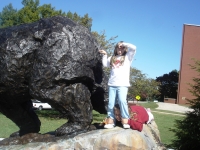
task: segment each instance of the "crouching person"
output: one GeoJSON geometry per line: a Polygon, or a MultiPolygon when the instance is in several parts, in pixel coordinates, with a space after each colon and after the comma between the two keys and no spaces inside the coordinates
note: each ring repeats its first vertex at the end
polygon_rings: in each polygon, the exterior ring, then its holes
{"type": "Polygon", "coordinates": [[[154,117],[149,108],[147,108],[147,109],[141,106],[134,105],[130,106],[129,107],[129,114],[130,118],[126,121],[128,122],[122,122],[123,120],[121,119],[120,108],[118,104],[116,104],[114,108],[114,112],[115,118],[116,120],[121,122],[122,124],[126,124],[126,126],[135,130],[142,131],[143,127],[143,124],[149,124],[154,118],[154,117]]]}

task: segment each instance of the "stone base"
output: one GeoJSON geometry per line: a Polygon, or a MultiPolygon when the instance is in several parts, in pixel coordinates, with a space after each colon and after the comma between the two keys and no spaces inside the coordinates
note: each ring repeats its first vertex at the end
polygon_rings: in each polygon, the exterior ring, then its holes
{"type": "Polygon", "coordinates": [[[60,149],[65,150],[72,150],[76,149],[77,150],[84,149],[91,150],[110,149],[115,150],[113,149],[134,150],[165,150],[166,148],[161,142],[160,138],[159,131],[155,122],[156,121],[152,121],[151,124],[145,125],[147,124],[144,125],[142,133],[136,130],[128,129],[124,129],[118,126],[112,129],[99,129],[90,131],[86,133],[83,133],[73,137],[74,138],[69,138],[65,139],[64,137],[50,142],[37,142],[25,144],[17,145],[4,146],[0,146],[0,150],[5,150],[16,149],[25,150],[29,149],[34,150],[40,150],[47,149],[56,150],[60,149]]]}

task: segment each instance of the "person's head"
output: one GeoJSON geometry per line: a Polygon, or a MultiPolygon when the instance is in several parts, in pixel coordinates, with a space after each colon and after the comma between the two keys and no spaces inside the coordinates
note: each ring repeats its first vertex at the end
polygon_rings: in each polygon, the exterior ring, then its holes
{"type": "Polygon", "coordinates": [[[117,121],[121,121],[121,114],[119,104],[116,104],[114,107],[114,114],[117,121]]]}
{"type": "Polygon", "coordinates": [[[125,56],[127,52],[127,47],[124,47],[122,43],[124,42],[122,41],[118,42],[115,46],[114,52],[114,56],[121,55],[121,56],[125,56]]]}
{"type": "Polygon", "coordinates": [[[113,56],[111,58],[110,65],[113,66],[113,63],[114,65],[117,58],[115,57],[118,55],[122,56],[120,60],[120,65],[123,65],[125,58],[125,54],[126,56],[127,50],[128,48],[123,46],[122,42],[123,44],[123,41],[121,41],[117,43],[114,50],[113,56]]]}

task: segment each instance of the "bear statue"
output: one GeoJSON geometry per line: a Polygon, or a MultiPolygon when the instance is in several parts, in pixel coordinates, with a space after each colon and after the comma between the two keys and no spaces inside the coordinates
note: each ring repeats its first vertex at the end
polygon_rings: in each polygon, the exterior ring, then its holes
{"type": "Polygon", "coordinates": [[[102,67],[101,61],[102,57],[98,52],[99,48],[98,42],[92,34],[87,28],[76,23],[67,17],[59,16],[53,16],[55,17],[45,18],[33,23],[16,26],[0,29],[0,112],[13,121],[19,128],[19,135],[22,136],[29,133],[38,133],[40,130],[41,123],[38,117],[32,107],[32,103],[31,99],[37,99],[43,102],[47,102],[55,109],[64,115],[67,121],[62,126],[55,130],[55,135],[59,137],[65,135],[86,130],[90,127],[93,119],[92,112],[93,109],[105,115],[106,111],[105,97],[107,89],[106,80],[102,67]]]}

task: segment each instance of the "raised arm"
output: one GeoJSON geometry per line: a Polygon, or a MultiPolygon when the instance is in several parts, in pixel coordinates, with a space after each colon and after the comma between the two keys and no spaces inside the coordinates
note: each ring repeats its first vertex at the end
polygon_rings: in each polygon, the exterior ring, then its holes
{"type": "Polygon", "coordinates": [[[129,61],[132,61],[134,56],[136,52],[136,46],[132,44],[128,43],[123,43],[125,42],[122,43],[124,47],[125,45],[128,49],[127,55],[129,59],[129,61]]]}
{"type": "Polygon", "coordinates": [[[99,50],[99,53],[103,54],[102,63],[104,67],[110,67],[110,61],[107,57],[107,54],[105,50],[99,50]]]}

